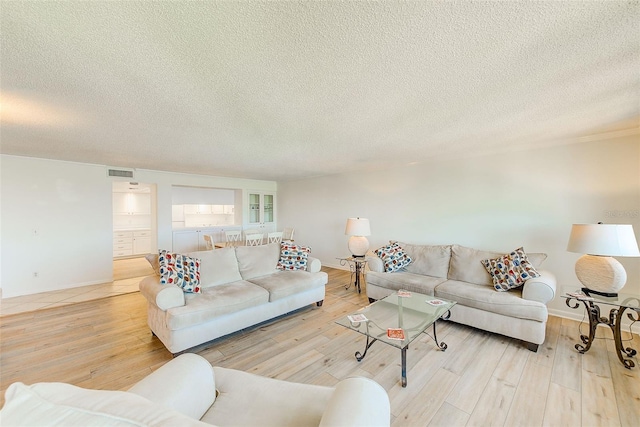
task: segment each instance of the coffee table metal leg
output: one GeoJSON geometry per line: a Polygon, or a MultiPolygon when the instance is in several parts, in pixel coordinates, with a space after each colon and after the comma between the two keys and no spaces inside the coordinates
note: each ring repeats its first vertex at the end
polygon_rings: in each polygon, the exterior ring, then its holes
{"type": "Polygon", "coordinates": [[[401,355],[402,375],[402,386],[403,388],[407,386],[406,364],[406,351],[408,347],[408,346],[401,348],[401,355]]]}
{"type": "Polygon", "coordinates": [[[438,343],[438,341],[436,333],[436,322],[433,323],[433,328],[434,340],[437,346],[443,351],[445,351],[447,348],[447,344],[443,342],[442,343],[438,343]]]}
{"type": "Polygon", "coordinates": [[[374,338],[370,338],[367,334],[367,341],[365,349],[363,353],[362,353],[358,351],[355,353],[355,357],[358,362],[359,362],[364,359],[366,355],[368,350],[371,346],[373,343],[377,341],[378,340],[374,338]]]}

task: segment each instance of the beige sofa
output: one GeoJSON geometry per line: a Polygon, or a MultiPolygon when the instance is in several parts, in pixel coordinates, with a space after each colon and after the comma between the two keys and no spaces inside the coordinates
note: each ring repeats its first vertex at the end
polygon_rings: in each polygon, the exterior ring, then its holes
{"type": "Polygon", "coordinates": [[[457,245],[416,245],[398,242],[405,252],[412,258],[412,262],[401,271],[391,272],[384,272],[382,260],[374,255],[367,256],[369,269],[366,273],[366,285],[367,295],[371,301],[383,298],[400,288],[458,302],[451,310],[450,320],[459,323],[526,341],[530,350],[537,351],[538,345],[544,342],[548,314],[547,305],[556,295],[556,281],[554,275],[538,268],[546,258],[546,254],[536,253],[527,254],[530,262],[540,274],[538,278],[528,279],[522,287],[503,292],[494,290],[492,278],[480,261],[500,257],[506,253],[483,251],[457,245]]]}
{"type": "Polygon", "coordinates": [[[188,353],[177,357],[150,374],[127,391],[90,390],[63,383],[39,383],[29,386],[16,382],[7,389],[5,403],[0,413],[0,421],[3,427],[18,426],[82,426],[95,425],[124,426],[269,426],[390,426],[390,406],[387,394],[379,384],[367,378],[355,377],[342,380],[334,387],[299,384],[263,377],[240,371],[211,366],[207,360],[197,355],[188,353]]]}
{"type": "Polygon", "coordinates": [[[148,324],[153,333],[159,338],[170,352],[175,354],[215,339],[288,313],[314,303],[321,305],[324,299],[328,275],[320,270],[322,265],[318,259],[309,256],[306,270],[285,271],[276,269],[280,254],[280,243],[266,245],[233,247],[189,253],[190,257],[200,259],[201,293],[186,293],[178,286],[161,284],[159,275],[150,276],[143,279],[138,287],[148,302],[148,324]]]}

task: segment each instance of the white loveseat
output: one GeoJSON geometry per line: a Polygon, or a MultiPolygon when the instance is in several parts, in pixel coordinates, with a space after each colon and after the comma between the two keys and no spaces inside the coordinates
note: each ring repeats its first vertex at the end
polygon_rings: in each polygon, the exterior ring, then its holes
{"type": "Polygon", "coordinates": [[[556,279],[552,273],[539,269],[540,265],[546,258],[546,254],[538,253],[527,254],[529,261],[541,276],[527,280],[522,287],[503,292],[494,290],[492,278],[483,265],[482,260],[497,258],[505,254],[474,249],[458,245],[416,245],[398,242],[399,246],[412,258],[412,262],[399,272],[384,272],[383,261],[376,256],[367,256],[368,265],[370,270],[366,272],[366,285],[367,295],[371,301],[383,298],[395,291],[403,289],[458,302],[451,310],[450,320],[455,322],[526,341],[530,350],[537,351],[539,345],[544,342],[548,314],[547,305],[556,295],[556,279]]]}
{"type": "Polygon", "coordinates": [[[200,260],[201,293],[186,293],[178,286],[161,284],[159,275],[145,277],[140,284],[140,290],[148,302],[148,324],[153,333],[159,338],[170,352],[174,354],[315,303],[321,306],[324,299],[328,275],[321,271],[321,261],[312,257],[308,257],[306,270],[276,270],[280,255],[280,243],[274,243],[266,245],[232,247],[184,254],[200,260]]]}
{"type": "Polygon", "coordinates": [[[207,360],[198,355],[186,353],[168,362],[126,391],[89,390],[63,383],[39,383],[29,386],[16,382],[7,389],[5,403],[0,413],[0,423],[3,427],[18,426],[86,426],[90,425],[119,426],[243,426],[390,426],[390,406],[387,394],[379,384],[367,378],[357,377],[342,380],[334,387],[299,384],[263,377],[240,371],[211,366],[207,360]]]}

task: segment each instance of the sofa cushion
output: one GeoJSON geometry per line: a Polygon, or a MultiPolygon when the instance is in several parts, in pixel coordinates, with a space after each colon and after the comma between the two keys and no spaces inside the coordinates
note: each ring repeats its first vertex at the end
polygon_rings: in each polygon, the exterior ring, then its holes
{"type": "Polygon", "coordinates": [[[269,301],[271,302],[311,289],[324,286],[327,282],[327,274],[324,272],[310,273],[306,271],[296,270],[286,270],[284,271],[279,271],[273,274],[251,279],[251,282],[265,289],[269,292],[269,301]]]}
{"type": "Polygon", "coordinates": [[[159,276],[160,274],[159,255],[157,254],[149,254],[145,255],[145,258],[149,263],[153,270],[155,274],[159,276]]]}
{"type": "Polygon", "coordinates": [[[244,281],[213,286],[203,289],[201,294],[185,294],[186,305],[179,307],[175,307],[167,310],[167,327],[172,330],[178,330],[195,325],[199,325],[217,317],[269,302],[269,292],[257,285],[244,281]]]}
{"type": "Polygon", "coordinates": [[[200,267],[200,288],[205,288],[222,284],[231,283],[242,279],[239,269],[235,249],[231,247],[205,251],[200,251],[187,253],[187,255],[201,260],[200,267]]]}
{"type": "Polygon", "coordinates": [[[385,272],[392,272],[400,270],[410,264],[412,260],[397,242],[393,242],[388,245],[381,247],[373,252],[383,261],[383,263],[385,272]]]}
{"type": "MultiPolygon", "coordinates": [[[[493,280],[482,263],[482,260],[501,257],[504,253],[479,250],[458,245],[452,245],[451,250],[451,259],[448,276],[449,279],[463,281],[476,284],[493,286],[493,280]]],[[[540,265],[546,258],[546,254],[540,253],[529,253],[528,258],[534,268],[538,269],[540,265]]]]}
{"type": "Polygon", "coordinates": [[[243,279],[247,280],[276,272],[276,266],[280,257],[280,243],[270,243],[270,244],[255,246],[242,246],[235,248],[240,273],[243,279]]]}
{"type": "Polygon", "coordinates": [[[401,271],[390,273],[368,271],[366,274],[366,283],[393,290],[398,290],[402,289],[427,295],[433,296],[435,287],[448,279],[441,278],[412,273],[401,271]]]}
{"type": "Polygon", "coordinates": [[[68,425],[87,426],[201,426],[207,425],[170,409],[163,407],[135,394],[121,391],[111,391],[84,389],[73,385],[61,383],[39,383],[28,386],[21,383],[14,383],[7,389],[5,404],[0,412],[0,417],[4,426],[25,425],[70,426],[68,425]]]}
{"type": "Polygon", "coordinates": [[[547,256],[547,254],[543,253],[527,253],[527,256],[528,260],[532,265],[535,269],[539,269],[542,263],[546,260],[547,256]]]}
{"type": "Polygon", "coordinates": [[[297,245],[291,242],[282,242],[281,245],[280,257],[277,265],[277,269],[282,270],[305,270],[307,266],[308,257],[311,251],[309,247],[297,245]]]}
{"type": "Polygon", "coordinates": [[[521,289],[515,289],[508,292],[496,292],[491,285],[484,286],[462,281],[448,280],[436,286],[435,291],[435,296],[441,298],[457,302],[458,304],[510,317],[533,320],[543,322],[547,320],[548,312],[545,304],[535,301],[526,300],[521,297],[521,289]]]}
{"type": "Polygon", "coordinates": [[[184,292],[200,293],[200,259],[190,257],[187,255],[174,253],[164,250],[159,250],[160,281],[161,284],[173,284],[183,289],[184,292]]]}
{"type": "Polygon", "coordinates": [[[482,262],[485,268],[492,278],[494,286],[497,291],[507,291],[523,285],[526,280],[537,277],[540,275],[531,264],[528,260],[527,256],[522,246],[514,251],[497,258],[484,260],[482,262]]]}
{"type": "Polygon", "coordinates": [[[447,278],[451,255],[451,245],[416,245],[399,242],[398,243],[412,260],[412,262],[404,268],[407,272],[443,278],[447,278]]]}

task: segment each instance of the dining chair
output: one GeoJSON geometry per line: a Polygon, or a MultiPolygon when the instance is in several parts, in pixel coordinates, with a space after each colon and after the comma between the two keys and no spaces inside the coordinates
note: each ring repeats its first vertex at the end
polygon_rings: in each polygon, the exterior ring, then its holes
{"type": "Polygon", "coordinates": [[[282,240],[283,232],[269,232],[267,236],[267,242],[270,243],[280,243],[282,240]]]}
{"type": "Polygon", "coordinates": [[[207,250],[214,250],[215,246],[214,245],[214,241],[212,236],[210,235],[203,235],[206,245],[207,250]]]}
{"type": "Polygon", "coordinates": [[[294,240],[294,236],[295,228],[289,227],[285,227],[283,231],[282,238],[282,240],[289,240],[293,241],[294,240]]]}
{"type": "Polygon", "coordinates": [[[233,246],[239,246],[240,244],[242,235],[242,231],[238,230],[234,230],[230,231],[225,231],[225,238],[228,245],[233,246]]]}
{"type": "Polygon", "coordinates": [[[247,235],[246,234],[245,243],[248,246],[257,246],[262,245],[263,240],[264,236],[262,233],[252,233],[247,235]]]}

